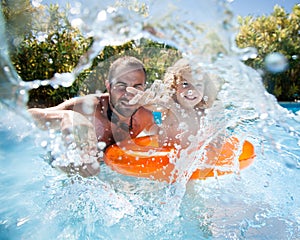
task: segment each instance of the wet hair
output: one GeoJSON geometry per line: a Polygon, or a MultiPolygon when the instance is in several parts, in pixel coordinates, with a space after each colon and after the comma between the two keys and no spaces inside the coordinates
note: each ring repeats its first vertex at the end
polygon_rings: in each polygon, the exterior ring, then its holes
{"type": "MultiPolygon", "coordinates": [[[[164,83],[166,84],[167,88],[170,92],[175,102],[178,102],[175,94],[177,90],[178,85],[181,84],[184,79],[183,77],[184,73],[191,73],[192,75],[192,69],[188,60],[183,58],[176,61],[174,65],[168,68],[164,76],[164,83]]],[[[201,69],[198,68],[197,71],[200,70],[204,77],[203,78],[204,84],[203,99],[194,107],[200,109],[205,109],[211,107],[216,98],[217,94],[217,90],[214,84],[210,78],[207,73],[206,73],[201,69]]]]}
{"type": "Polygon", "coordinates": [[[143,71],[145,75],[145,82],[146,80],[146,71],[144,66],[142,62],[138,59],[134,57],[130,56],[125,56],[121,57],[116,60],[111,64],[108,75],[108,81],[110,85],[112,84],[114,79],[116,79],[125,74],[134,71],[143,71]]]}

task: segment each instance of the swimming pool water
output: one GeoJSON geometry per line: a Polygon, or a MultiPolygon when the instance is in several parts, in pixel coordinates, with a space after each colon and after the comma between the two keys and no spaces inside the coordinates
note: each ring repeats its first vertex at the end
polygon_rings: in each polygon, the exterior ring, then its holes
{"type": "MultiPolygon", "coordinates": [[[[124,176],[112,171],[103,164],[99,176],[88,178],[67,175],[53,168],[42,159],[47,152],[44,142],[56,137],[52,134],[39,132],[32,124],[19,117],[20,112],[15,109],[16,102],[10,107],[0,106],[0,154],[0,239],[135,239],[140,240],[163,239],[300,239],[300,202],[299,198],[300,180],[300,149],[300,120],[280,108],[275,100],[266,93],[259,74],[239,61],[238,53],[232,52],[229,43],[230,20],[227,14],[225,22],[223,1],[209,0],[196,1],[178,1],[179,7],[174,5],[174,1],[153,1],[142,15],[138,14],[139,5],[134,1],[118,1],[119,6],[113,9],[113,1],[97,1],[87,0],[75,6],[70,13],[83,14],[72,18],[83,22],[82,28],[85,34],[94,34],[99,40],[92,50],[98,51],[104,43],[115,42],[116,37],[121,42],[142,33],[142,23],[148,23],[165,35],[165,42],[171,41],[186,53],[191,55],[215,75],[220,74],[220,98],[224,105],[224,114],[218,115],[219,111],[210,118],[212,127],[225,120],[228,132],[235,135],[240,139],[247,139],[254,145],[257,156],[253,164],[241,172],[209,179],[186,182],[182,181],[171,185],[150,180],[124,176]],[[205,30],[200,34],[195,34],[202,26],[205,30]],[[86,7],[91,9],[81,9],[81,5],[86,7]],[[107,25],[100,23],[106,19],[107,25]],[[121,7],[128,4],[129,8],[121,7]]],[[[94,52],[90,54],[77,69],[82,69],[94,52]]],[[[146,35],[155,39],[159,36],[146,35]]]]}
{"type": "Polygon", "coordinates": [[[279,102],[279,103],[282,107],[286,108],[294,113],[298,112],[299,110],[300,112],[300,102],[279,102]]]}

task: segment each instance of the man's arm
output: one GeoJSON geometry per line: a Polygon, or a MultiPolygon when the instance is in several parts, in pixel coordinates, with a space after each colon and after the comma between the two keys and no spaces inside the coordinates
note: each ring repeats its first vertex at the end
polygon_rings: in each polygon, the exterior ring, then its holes
{"type": "Polygon", "coordinates": [[[83,104],[85,97],[80,99],[71,99],[57,106],[43,109],[38,108],[34,108],[27,110],[30,112],[38,127],[44,130],[50,130],[48,129],[58,130],[62,132],[64,143],[67,151],[71,149],[74,153],[76,149],[76,155],[78,159],[69,159],[70,163],[61,163],[53,162],[55,166],[69,173],[77,172],[81,175],[85,177],[98,174],[100,169],[97,159],[98,150],[97,149],[97,139],[94,127],[91,121],[83,115],[84,111],[79,112],[75,111],[76,109],[80,110],[84,104],[83,104]]]}

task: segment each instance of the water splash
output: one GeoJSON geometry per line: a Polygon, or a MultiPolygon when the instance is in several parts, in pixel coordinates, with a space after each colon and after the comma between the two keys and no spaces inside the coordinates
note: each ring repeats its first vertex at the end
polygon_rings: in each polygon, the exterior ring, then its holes
{"type": "MultiPolygon", "coordinates": [[[[1,237],[14,239],[23,238],[30,239],[41,238],[95,238],[117,239],[126,237],[130,239],[167,239],[171,238],[182,239],[221,239],[254,238],[258,236],[293,239],[299,238],[299,203],[298,198],[300,161],[299,156],[299,116],[289,113],[278,105],[275,98],[267,93],[263,85],[259,74],[239,61],[256,55],[253,49],[238,50],[233,43],[234,24],[232,13],[228,10],[226,1],[216,0],[206,1],[133,1],[73,1],[70,10],[70,19],[72,24],[78,26],[84,35],[94,37],[95,41],[89,52],[83,56],[73,72],[58,74],[48,80],[36,80],[30,83],[23,82],[16,74],[10,62],[5,44],[1,50],[1,102],[6,104],[0,106],[3,113],[1,117],[1,135],[6,140],[1,143],[1,187],[4,191],[1,197],[0,221],[1,237]],[[84,179],[76,177],[70,178],[49,167],[37,154],[44,154],[43,143],[47,136],[37,132],[30,136],[31,121],[19,119],[14,109],[17,104],[25,115],[27,91],[38,86],[53,83],[57,85],[70,85],[81,71],[90,67],[92,59],[108,44],[116,44],[143,37],[165,42],[174,46],[192,61],[199,63],[207,69],[211,75],[216,76],[216,84],[220,90],[218,98],[224,107],[221,113],[212,110],[210,121],[213,129],[226,130],[225,134],[234,134],[240,139],[250,139],[256,149],[257,159],[251,168],[239,173],[203,181],[188,182],[188,176],[198,165],[185,154],[187,169],[176,184],[170,185],[149,180],[126,177],[113,172],[103,165],[101,174],[98,178],[84,179]]],[[[206,131],[208,135],[198,136],[198,140],[215,139],[206,131]]],[[[1,34],[5,30],[2,23],[1,34]]]]}

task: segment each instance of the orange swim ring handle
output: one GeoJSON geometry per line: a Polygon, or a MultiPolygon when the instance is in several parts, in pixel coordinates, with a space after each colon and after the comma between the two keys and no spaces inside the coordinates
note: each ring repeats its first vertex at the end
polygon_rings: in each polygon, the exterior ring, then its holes
{"type": "MultiPolygon", "coordinates": [[[[174,181],[174,177],[171,176],[175,166],[169,161],[170,154],[176,150],[172,147],[158,147],[158,136],[145,136],[128,141],[121,142],[121,143],[112,145],[107,148],[104,154],[104,162],[112,169],[122,174],[130,176],[141,177],[165,181],[170,182],[174,181]]],[[[197,169],[189,179],[203,179],[217,175],[222,175],[232,173],[232,171],[223,171],[218,168],[226,165],[230,166],[234,165],[235,153],[238,149],[239,141],[236,137],[230,137],[223,145],[221,149],[216,163],[209,168],[201,169],[197,169]]],[[[239,157],[239,169],[241,170],[251,165],[254,160],[255,154],[253,145],[250,142],[244,141],[241,153],[239,157]]]]}

